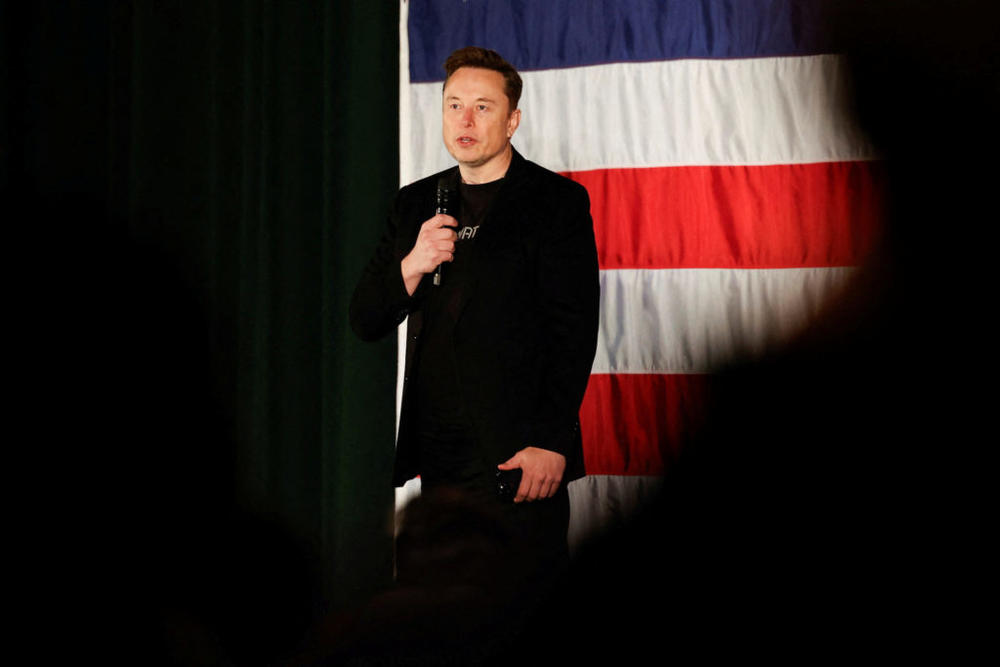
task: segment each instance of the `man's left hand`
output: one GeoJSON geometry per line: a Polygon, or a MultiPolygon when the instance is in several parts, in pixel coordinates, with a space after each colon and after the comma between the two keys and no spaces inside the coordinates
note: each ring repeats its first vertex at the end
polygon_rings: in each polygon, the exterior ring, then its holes
{"type": "Polygon", "coordinates": [[[529,446],[519,451],[511,458],[497,467],[501,470],[509,470],[518,468],[522,469],[522,479],[513,502],[531,501],[548,498],[555,494],[562,479],[566,464],[566,460],[563,455],[553,451],[529,446]]]}

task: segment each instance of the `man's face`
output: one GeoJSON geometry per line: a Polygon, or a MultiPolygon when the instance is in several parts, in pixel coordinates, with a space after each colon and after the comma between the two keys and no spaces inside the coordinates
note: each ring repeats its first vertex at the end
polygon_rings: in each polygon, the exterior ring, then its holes
{"type": "Polygon", "coordinates": [[[508,99],[504,91],[504,76],[496,71],[478,68],[462,67],[452,74],[445,87],[443,97],[443,137],[447,150],[463,167],[485,172],[494,161],[502,162],[506,156],[510,138],[518,126],[520,115],[520,110],[510,111],[508,99]]]}

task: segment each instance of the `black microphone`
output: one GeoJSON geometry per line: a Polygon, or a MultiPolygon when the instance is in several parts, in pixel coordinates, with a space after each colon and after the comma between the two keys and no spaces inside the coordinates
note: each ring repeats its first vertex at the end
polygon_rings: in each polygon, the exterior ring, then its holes
{"type": "MultiPolygon", "coordinates": [[[[451,180],[448,175],[443,175],[438,179],[436,194],[436,214],[449,214],[450,207],[450,203],[453,197],[451,180]]],[[[433,277],[433,285],[440,286],[441,282],[442,268],[443,264],[439,264],[436,268],[433,277]]]]}

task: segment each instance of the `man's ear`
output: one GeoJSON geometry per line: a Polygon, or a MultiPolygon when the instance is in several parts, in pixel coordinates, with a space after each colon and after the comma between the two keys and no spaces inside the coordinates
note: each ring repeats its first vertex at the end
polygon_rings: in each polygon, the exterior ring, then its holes
{"type": "Polygon", "coordinates": [[[509,140],[516,131],[519,125],[521,116],[521,109],[516,109],[511,112],[507,122],[507,136],[509,140]]]}

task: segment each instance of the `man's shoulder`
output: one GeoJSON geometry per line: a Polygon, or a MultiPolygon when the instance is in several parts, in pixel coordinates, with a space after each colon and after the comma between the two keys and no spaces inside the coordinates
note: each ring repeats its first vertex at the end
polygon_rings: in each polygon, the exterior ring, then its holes
{"type": "Polygon", "coordinates": [[[579,198],[588,196],[586,188],[579,183],[525,158],[521,157],[518,166],[518,179],[547,196],[558,198],[579,198]]]}

